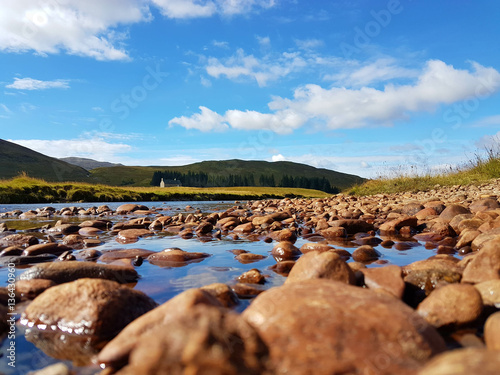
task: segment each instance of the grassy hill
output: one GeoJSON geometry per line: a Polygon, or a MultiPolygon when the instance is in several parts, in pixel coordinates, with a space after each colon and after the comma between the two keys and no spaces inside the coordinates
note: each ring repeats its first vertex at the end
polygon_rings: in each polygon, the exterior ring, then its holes
{"type": "Polygon", "coordinates": [[[42,154],[25,147],[0,139],[0,179],[7,179],[15,177],[24,172],[31,177],[43,179],[49,181],[89,181],[89,172],[82,168],[42,154]]]}
{"type": "Polygon", "coordinates": [[[96,168],[103,167],[105,167],[124,166],[121,164],[106,162],[102,162],[95,160],[87,158],[72,157],[68,157],[66,158],[62,158],[58,159],[61,160],[70,164],[78,166],[85,169],[89,171],[96,168]]]}
{"type": "Polygon", "coordinates": [[[99,168],[91,170],[92,178],[102,183],[117,186],[149,186],[154,172],[167,170],[180,172],[184,174],[190,172],[197,173],[202,172],[212,175],[224,176],[231,175],[244,175],[253,174],[257,182],[260,175],[273,175],[277,184],[285,174],[294,177],[321,178],[325,177],[329,181],[331,185],[343,189],[359,184],[366,180],[358,176],[342,173],[326,169],[322,169],[302,164],[284,161],[280,162],[252,161],[235,160],[215,161],[206,161],[183,166],[159,166],[137,167],[121,166],[106,168],[99,168]]]}

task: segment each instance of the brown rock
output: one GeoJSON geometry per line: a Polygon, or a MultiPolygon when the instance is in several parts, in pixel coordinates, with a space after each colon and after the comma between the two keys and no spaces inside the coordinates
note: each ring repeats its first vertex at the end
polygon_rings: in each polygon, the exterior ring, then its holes
{"type": "Polygon", "coordinates": [[[254,329],[237,314],[230,312],[224,312],[217,308],[205,305],[198,305],[190,309],[184,314],[177,316],[169,326],[161,326],[156,332],[149,332],[140,337],[130,356],[128,364],[116,374],[121,375],[196,374],[257,375],[264,373],[268,354],[267,348],[254,329]]]}
{"type": "Polygon", "coordinates": [[[331,227],[341,227],[346,229],[347,234],[352,235],[359,233],[365,233],[370,231],[374,229],[374,225],[363,220],[353,219],[343,219],[341,220],[336,220],[332,222],[331,227]]]}
{"type": "Polygon", "coordinates": [[[267,256],[246,252],[247,253],[242,253],[238,254],[235,258],[237,260],[241,263],[243,264],[247,264],[259,261],[263,259],[267,258],[267,256]]]}
{"type": "Polygon", "coordinates": [[[474,251],[476,251],[482,248],[484,244],[498,237],[500,237],[500,228],[497,228],[489,230],[486,232],[482,233],[475,238],[472,242],[471,246],[474,251]]]}
{"type": "Polygon", "coordinates": [[[341,227],[331,227],[322,230],[318,233],[320,233],[320,235],[327,239],[334,239],[343,238],[347,237],[347,232],[345,228],[341,227]]]}
{"type": "Polygon", "coordinates": [[[452,204],[447,206],[439,216],[440,219],[446,222],[450,222],[456,215],[464,214],[468,214],[472,213],[465,207],[457,204],[452,204]]]}
{"type": "Polygon", "coordinates": [[[189,262],[198,262],[210,256],[210,254],[198,252],[187,252],[178,248],[169,248],[157,253],[152,254],[147,257],[148,262],[156,265],[163,266],[176,267],[185,265],[189,262]]]}
{"type": "Polygon", "coordinates": [[[405,287],[405,284],[403,280],[401,267],[394,265],[389,265],[379,268],[365,268],[360,270],[364,276],[365,285],[370,289],[387,293],[397,298],[401,299],[403,295],[405,287]]]}
{"type": "Polygon", "coordinates": [[[24,256],[30,256],[44,254],[50,254],[59,255],[67,251],[71,251],[72,249],[65,245],[59,244],[52,242],[47,243],[43,244],[32,245],[26,248],[23,253],[24,256]]]}
{"type": "Polygon", "coordinates": [[[271,215],[266,215],[264,216],[257,216],[252,219],[252,224],[255,226],[259,226],[265,224],[270,224],[274,222],[275,221],[271,215]]]}
{"type": "Polygon", "coordinates": [[[500,357],[497,352],[488,350],[481,348],[468,348],[464,349],[457,349],[446,352],[434,358],[425,365],[418,373],[418,375],[498,375],[498,371],[500,367],[500,357]]]}
{"type": "Polygon", "coordinates": [[[277,374],[361,374],[376,373],[381,375],[396,374],[414,374],[431,356],[444,350],[445,346],[439,334],[410,308],[395,298],[364,289],[333,281],[316,279],[287,284],[281,287],[271,289],[257,297],[242,315],[251,324],[255,327],[270,350],[270,358],[277,374]]]}
{"type": "Polygon", "coordinates": [[[301,246],[300,251],[304,254],[305,254],[312,251],[323,252],[333,250],[335,250],[335,248],[326,244],[311,242],[313,243],[306,243],[301,246]]]}
{"type": "Polygon", "coordinates": [[[419,220],[424,220],[430,217],[431,216],[437,216],[438,214],[438,212],[433,208],[429,207],[421,210],[414,214],[415,217],[419,220]]]}
{"type": "Polygon", "coordinates": [[[290,272],[294,265],[295,265],[296,261],[290,260],[288,260],[284,261],[278,262],[270,267],[268,268],[275,272],[283,276],[288,276],[290,272]]]}
{"type": "Polygon", "coordinates": [[[278,232],[278,241],[280,242],[284,242],[284,241],[293,243],[294,244],[297,240],[297,236],[295,232],[289,229],[283,229],[278,232]]]}
{"type": "Polygon", "coordinates": [[[179,317],[184,315],[196,305],[203,304],[222,307],[219,301],[208,292],[198,289],[190,289],[178,295],[165,303],[143,315],[125,327],[111,342],[107,344],[99,354],[97,359],[99,363],[116,366],[120,364],[126,363],[127,359],[143,336],[150,333],[154,334],[166,327],[170,327],[179,317]]]}
{"type": "Polygon", "coordinates": [[[462,283],[478,283],[489,280],[500,279],[500,236],[498,238],[487,242],[478,253],[467,265],[463,273],[462,283]]]}
{"type": "Polygon", "coordinates": [[[249,233],[253,231],[255,229],[252,223],[250,222],[247,223],[238,225],[234,228],[234,232],[245,233],[249,233]]]}
{"type": "Polygon", "coordinates": [[[418,224],[418,219],[415,217],[411,217],[405,216],[397,219],[386,222],[379,226],[380,234],[388,234],[395,233],[404,227],[408,227],[415,228],[418,224]]]}
{"type": "Polygon", "coordinates": [[[500,279],[495,280],[491,280],[482,282],[474,285],[474,287],[478,290],[481,295],[483,302],[484,306],[493,306],[500,309],[500,279]]]}
{"type": "Polygon", "coordinates": [[[238,305],[239,301],[237,296],[234,292],[227,284],[219,283],[215,283],[202,287],[201,290],[210,294],[218,300],[223,306],[227,308],[231,308],[238,305]]]}
{"type": "MultiPolygon", "coordinates": [[[[484,327],[484,337],[487,348],[490,350],[500,351],[500,312],[497,312],[488,317],[484,327]]],[[[500,370],[500,365],[499,368],[500,370]]]]}
{"type": "Polygon", "coordinates": [[[112,280],[121,283],[128,283],[138,280],[138,275],[134,268],[129,267],[110,265],[106,265],[87,262],[54,262],[52,263],[45,263],[36,265],[28,269],[17,278],[20,280],[43,279],[54,281],[57,285],[83,278],[96,278],[112,280]]]}
{"type": "Polygon", "coordinates": [[[21,234],[12,234],[6,236],[2,238],[0,238],[0,246],[3,247],[18,246],[23,247],[27,247],[33,245],[38,244],[39,242],[37,238],[31,235],[21,234]]]}
{"type": "Polygon", "coordinates": [[[31,280],[18,280],[15,284],[15,290],[25,298],[29,299],[33,299],[47,289],[53,286],[58,285],[51,280],[39,279],[33,279],[31,280]]]}
{"type": "Polygon", "coordinates": [[[135,211],[142,210],[147,211],[150,209],[149,208],[143,205],[134,204],[128,203],[130,204],[124,204],[119,206],[116,210],[116,214],[118,215],[122,215],[130,213],[135,211]]]}
{"type": "Polygon", "coordinates": [[[110,263],[119,259],[133,259],[139,256],[143,258],[146,258],[152,254],[155,254],[155,252],[150,250],[140,249],[120,249],[118,250],[114,250],[106,251],[102,253],[98,260],[105,263],[110,263]]]}
{"type": "Polygon", "coordinates": [[[459,249],[465,246],[470,246],[474,240],[479,234],[480,236],[480,232],[476,230],[466,230],[461,232],[457,243],[456,246],[459,249]]]}
{"type": "Polygon", "coordinates": [[[271,254],[272,254],[276,261],[289,260],[293,260],[298,258],[301,254],[300,250],[296,247],[290,242],[279,242],[272,250],[271,254]]]}
{"type": "Polygon", "coordinates": [[[109,340],[121,331],[127,324],[148,311],[156,307],[156,303],[142,292],[128,288],[110,280],[86,279],[81,279],[60,285],[51,287],[41,294],[26,308],[21,317],[21,324],[26,325],[45,325],[49,327],[57,327],[59,331],[82,335],[91,336],[93,342],[101,342],[109,340]]]}
{"type": "Polygon", "coordinates": [[[472,213],[475,213],[483,211],[492,210],[500,207],[499,203],[494,199],[489,198],[487,199],[483,199],[475,201],[470,204],[469,208],[472,213]]]}
{"type": "Polygon", "coordinates": [[[154,235],[155,234],[147,229],[124,229],[126,230],[121,230],[118,234],[116,238],[116,241],[122,243],[132,243],[137,241],[141,237],[154,235]]]}
{"type": "Polygon", "coordinates": [[[381,254],[371,246],[367,245],[363,245],[363,246],[358,247],[352,254],[353,259],[358,262],[370,262],[376,260],[380,257],[381,254]]]}
{"type": "Polygon", "coordinates": [[[55,226],[49,229],[48,232],[49,233],[53,235],[66,235],[76,233],[81,229],[78,225],[70,224],[60,224],[55,226]]]}
{"type": "Polygon", "coordinates": [[[92,237],[100,235],[100,234],[104,232],[100,229],[95,227],[89,227],[82,227],[78,232],[79,235],[87,237],[92,237]]]}
{"type": "Polygon", "coordinates": [[[291,270],[285,283],[301,282],[302,281],[312,279],[325,279],[339,281],[348,284],[355,284],[355,279],[354,274],[350,268],[346,263],[339,255],[332,252],[321,252],[312,251],[302,255],[291,270]]]}
{"type": "Polygon", "coordinates": [[[63,238],[62,243],[67,246],[69,246],[75,249],[79,249],[83,248],[84,244],[84,238],[78,234],[71,234],[67,235],[63,238]]]}
{"type": "Polygon", "coordinates": [[[424,206],[418,202],[414,202],[404,205],[401,211],[402,213],[403,214],[407,216],[412,216],[424,209],[424,206]]]}
{"type": "Polygon", "coordinates": [[[245,272],[237,278],[240,283],[259,284],[264,284],[265,282],[265,278],[262,274],[258,269],[252,269],[250,270],[245,272]]]}
{"type": "Polygon", "coordinates": [[[431,324],[436,327],[449,326],[447,325],[459,326],[476,320],[481,314],[483,307],[483,303],[480,295],[476,288],[470,285],[462,284],[451,284],[436,289],[418,306],[417,311],[431,324]]]}
{"type": "Polygon", "coordinates": [[[240,282],[233,285],[232,286],[233,291],[235,292],[238,297],[244,299],[253,298],[261,293],[265,291],[265,289],[262,285],[256,284],[240,283],[240,282]]]}

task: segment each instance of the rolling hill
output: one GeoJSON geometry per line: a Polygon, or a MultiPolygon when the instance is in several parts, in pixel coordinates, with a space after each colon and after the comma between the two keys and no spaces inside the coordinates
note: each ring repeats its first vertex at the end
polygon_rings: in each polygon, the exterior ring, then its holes
{"type": "Polygon", "coordinates": [[[146,167],[130,166],[121,166],[105,168],[96,168],[91,171],[92,176],[95,180],[106,184],[118,186],[150,186],[154,171],[176,171],[184,174],[189,173],[198,173],[202,172],[211,175],[221,176],[236,175],[246,175],[253,174],[257,182],[260,175],[273,176],[278,183],[284,175],[295,177],[320,178],[326,178],[332,186],[335,186],[341,189],[347,188],[365,181],[366,180],[356,175],[347,174],[326,169],[322,169],[302,164],[284,161],[280,162],[252,161],[235,160],[211,161],[206,161],[183,166],[150,166],[146,167]]]}
{"type": "Polygon", "coordinates": [[[89,181],[89,172],[82,168],[42,154],[17,144],[0,139],[0,179],[9,179],[15,177],[24,172],[31,177],[43,179],[47,181],[89,181]]]}
{"type": "Polygon", "coordinates": [[[123,164],[112,163],[108,162],[102,162],[95,160],[87,158],[73,157],[67,157],[66,158],[62,158],[58,159],[61,160],[70,164],[78,166],[85,169],[89,171],[96,168],[102,167],[106,167],[123,166],[123,164]]]}

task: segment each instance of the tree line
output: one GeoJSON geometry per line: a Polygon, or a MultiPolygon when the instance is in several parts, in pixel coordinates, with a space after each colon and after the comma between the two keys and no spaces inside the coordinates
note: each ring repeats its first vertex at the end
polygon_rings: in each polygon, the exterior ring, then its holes
{"type": "Polygon", "coordinates": [[[329,181],[324,177],[313,177],[309,178],[304,176],[296,177],[284,175],[278,183],[273,174],[269,175],[261,174],[257,180],[255,178],[253,174],[247,174],[243,175],[235,174],[222,175],[216,174],[208,174],[204,172],[190,172],[184,173],[176,171],[164,170],[166,171],[154,171],[150,185],[155,186],[159,186],[162,178],[167,182],[175,180],[179,182],[182,186],[193,187],[224,187],[247,186],[276,187],[288,187],[314,189],[333,194],[341,192],[337,187],[331,185],[329,181]]]}

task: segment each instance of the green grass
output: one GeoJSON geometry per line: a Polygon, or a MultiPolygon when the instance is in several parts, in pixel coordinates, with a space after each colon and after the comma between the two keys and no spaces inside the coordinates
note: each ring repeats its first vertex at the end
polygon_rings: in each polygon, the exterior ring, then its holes
{"type": "Polygon", "coordinates": [[[43,203],[66,202],[107,202],[144,201],[199,200],[221,200],[256,199],[293,197],[322,198],[329,195],[316,190],[289,188],[245,187],[217,188],[201,188],[179,187],[166,188],[152,187],[117,187],[74,182],[54,183],[21,175],[18,177],[7,180],[0,180],[0,204],[19,203],[43,203]]]}
{"type": "Polygon", "coordinates": [[[479,184],[489,181],[496,178],[500,178],[500,149],[489,149],[486,157],[475,156],[475,158],[456,170],[433,175],[427,174],[420,176],[412,176],[404,174],[391,178],[382,178],[371,180],[344,191],[349,194],[361,196],[365,195],[384,194],[424,191],[432,189],[437,185],[444,186],[479,184]]]}

